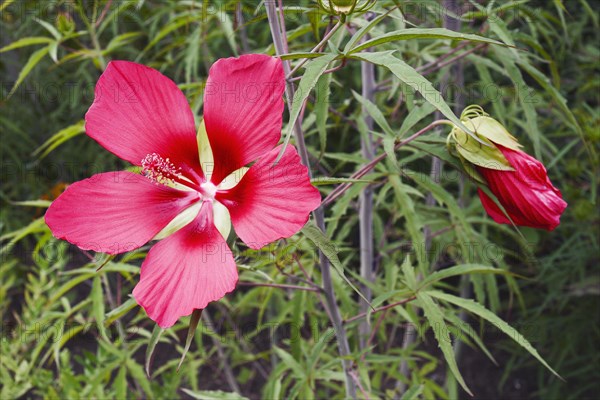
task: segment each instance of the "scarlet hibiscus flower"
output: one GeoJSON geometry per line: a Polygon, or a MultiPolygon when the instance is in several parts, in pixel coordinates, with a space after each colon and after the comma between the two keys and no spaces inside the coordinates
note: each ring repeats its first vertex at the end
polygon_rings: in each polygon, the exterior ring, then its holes
{"type": "Polygon", "coordinates": [[[288,146],[279,161],[274,163],[282,147],[275,147],[280,138],[283,107],[284,75],[280,60],[264,55],[246,55],[239,58],[220,59],[210,69],[204,97],[204,119],[197,136],[193,114],[184,95],[172,81],[157,71],[136,63],[121,61],[112,61],[97,83],[94,102],[86,115],[86,133],[109,151],[141,168],[141,174],[126,171],[98,174],[69,186],[47,211],[45,219],[55,237],[69,241],[82,249],[115,254],[133,250],[155,239],[165,238],[152,247],[142,265],[140,281],[134,289],[133,296],[151,318],[164,328],[171,326],[181,317],[206,307],[209,302],[218,300],[235,288],[238,278],[235,262],[226,241],[232,223],[237,235],[251,248],[257,249],[278,239],[293,236],[306,222],[310,212],[320,205],[320,193],[310,183],[307,172],[293,146],[288,146]]]}
{"type": "Polygon", "coordinates": [[[552,230],[559,225],[561,216],[567,205],[558,189],[553,186],[542,163],[521,150],[518,141],[497,121],[491,118],[478,106],[470,106],[464,110],[460,120],[473,131],[478,140],[470,136],[458,127],[454,127],[450,135],[455,141],[456,154],[464,165],[467,172],[475,179],[488,186],[504,209],[506,215],[483,190],[478,189],[480,199],[487,213],[498,223],[509,224],[513,223],[517,225],[552,230]]]}
{"type": "MultiPolygon", "coordinates": [[[[561,215],[568,204],[562,199],[561,192],[550,182],[543,164],[523,151],[517,151],[506,148],[500,145],[496,145],[514,169],[514,171],[507,171],[478,167],[478,170],[485,179],[491,191],[496,197],[512,220],[516,225],[545,229],[551,231],[559,225],[561,215]]],[[[480,189],[477,189],[480,199],[486,211],[497,223],[506,224],[511,224],[511,222],[488,195],[480,189]]]]}

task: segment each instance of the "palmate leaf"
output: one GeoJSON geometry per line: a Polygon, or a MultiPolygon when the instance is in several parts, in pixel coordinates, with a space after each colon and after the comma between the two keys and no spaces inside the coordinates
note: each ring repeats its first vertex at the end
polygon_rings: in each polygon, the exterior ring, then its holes
{"type": "Polygon", "coordinates": [[[472,313],[489,322],[499,329],[511,338],[538,360],[543,365],[556,376],[562,380],[563,378],[553,369],[549,365],[527,339],[507,323],[492,312],[480,304],[470,299],[466,299],[438,291],[426,291],[427,295],[450,303],[462,308],[472,313]]]}
{"type": "Polygon", "coordinates": [[[433,300],[429,293],[430,292],[418,292],[416,295],[427,319],[434,332],[435,337],[441,350],[452,373],[463,389],[472,396],[474,396],[466,384],[458,368],[450,336],[449,331],[446,327],[442,310],[440,308],[433,300]]]}

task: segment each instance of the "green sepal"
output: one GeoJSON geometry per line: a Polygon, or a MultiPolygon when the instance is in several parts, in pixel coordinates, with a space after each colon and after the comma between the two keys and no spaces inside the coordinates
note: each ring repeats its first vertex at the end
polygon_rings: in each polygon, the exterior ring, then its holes
{"type": "Polygon", "coordinates": [[[504,126],[493,118],[486,116],[479,116],[462,121],[464,125],[476,132],[479,136],[483,136],[492,142],[513,150],[520,150],[521,146],[516,138],[508,132],[504,126]]]}
{"type": "Polygon", "coordinates": [[[478,182],[485,185],[487,184],[485,180],[477,170],[475,166],[467,161],[464,157],[457,152],[456,155],[457,157],[460,161],[464,169],[464,172],[468,175],[473,179],[478,182]]]}
{"type": "Polygon", "coordinates": [[[514,169],[498,148],[488,139],[479,133],[474,131],[474,135],[488,146],[484,146],[480,143],[472,138],[465,132],[456,127],[454,127],[450,135],[454,138],[456,151],[467,161],[478,166],[490,169],[513,171],[514,169]]]}

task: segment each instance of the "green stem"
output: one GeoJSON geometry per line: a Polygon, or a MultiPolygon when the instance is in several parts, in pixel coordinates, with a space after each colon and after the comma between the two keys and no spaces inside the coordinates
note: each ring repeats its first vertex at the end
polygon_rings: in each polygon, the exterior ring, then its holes
{"type": "MultiPolygon", "coordinates": [[[[364,301],[360,302],[360,312],[363,313],[367,312],[372,296],[371,287],[367,284],[373,282],[375,278],[373,271],[374,250],[373,247],[373,188],[368,184],[359,195],[359,225],[360,247],[360,274],[366,283],[361,286],[361,290],[368,302],[364,301]]],[[[370,102],[374,102],[375,84],[375,65],[361,60],[362,96],[370,102]]],[[[363,105],[362,112],[367,130],[361,137],[361,152],[363,157],[368,161],[372,161],[374,157],[374,145],[372,136],[372,132],[374,121],[363,105]]],[[[359,325],[358,329],[359,333],[359,346],[361,350],[364,349],[369,335],[370,327],[369,321],[363,320],[359,325]]],[[[370,36],[366,35],[362,40],[368,40],[370,36]]]]}

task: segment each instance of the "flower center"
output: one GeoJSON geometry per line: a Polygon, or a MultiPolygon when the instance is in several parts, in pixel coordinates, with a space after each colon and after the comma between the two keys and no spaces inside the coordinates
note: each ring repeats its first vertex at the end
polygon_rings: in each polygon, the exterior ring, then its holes
{"type": "Polygon", "coordinates": [[[142,167],[142,174],[157,184],[171,184],[181,179],[181,168],[177,168],[167,157],[166,159],[155,153],[147,154],[141,163],[142,167]]]}
{"type": "Polygon", "coordinates": [[[200,185],[200,187],[202,196],[209,199],[214,200],[215,195],[217,191],[217,188],[213,183],[209,182],[205,182],[200,185]]]}

